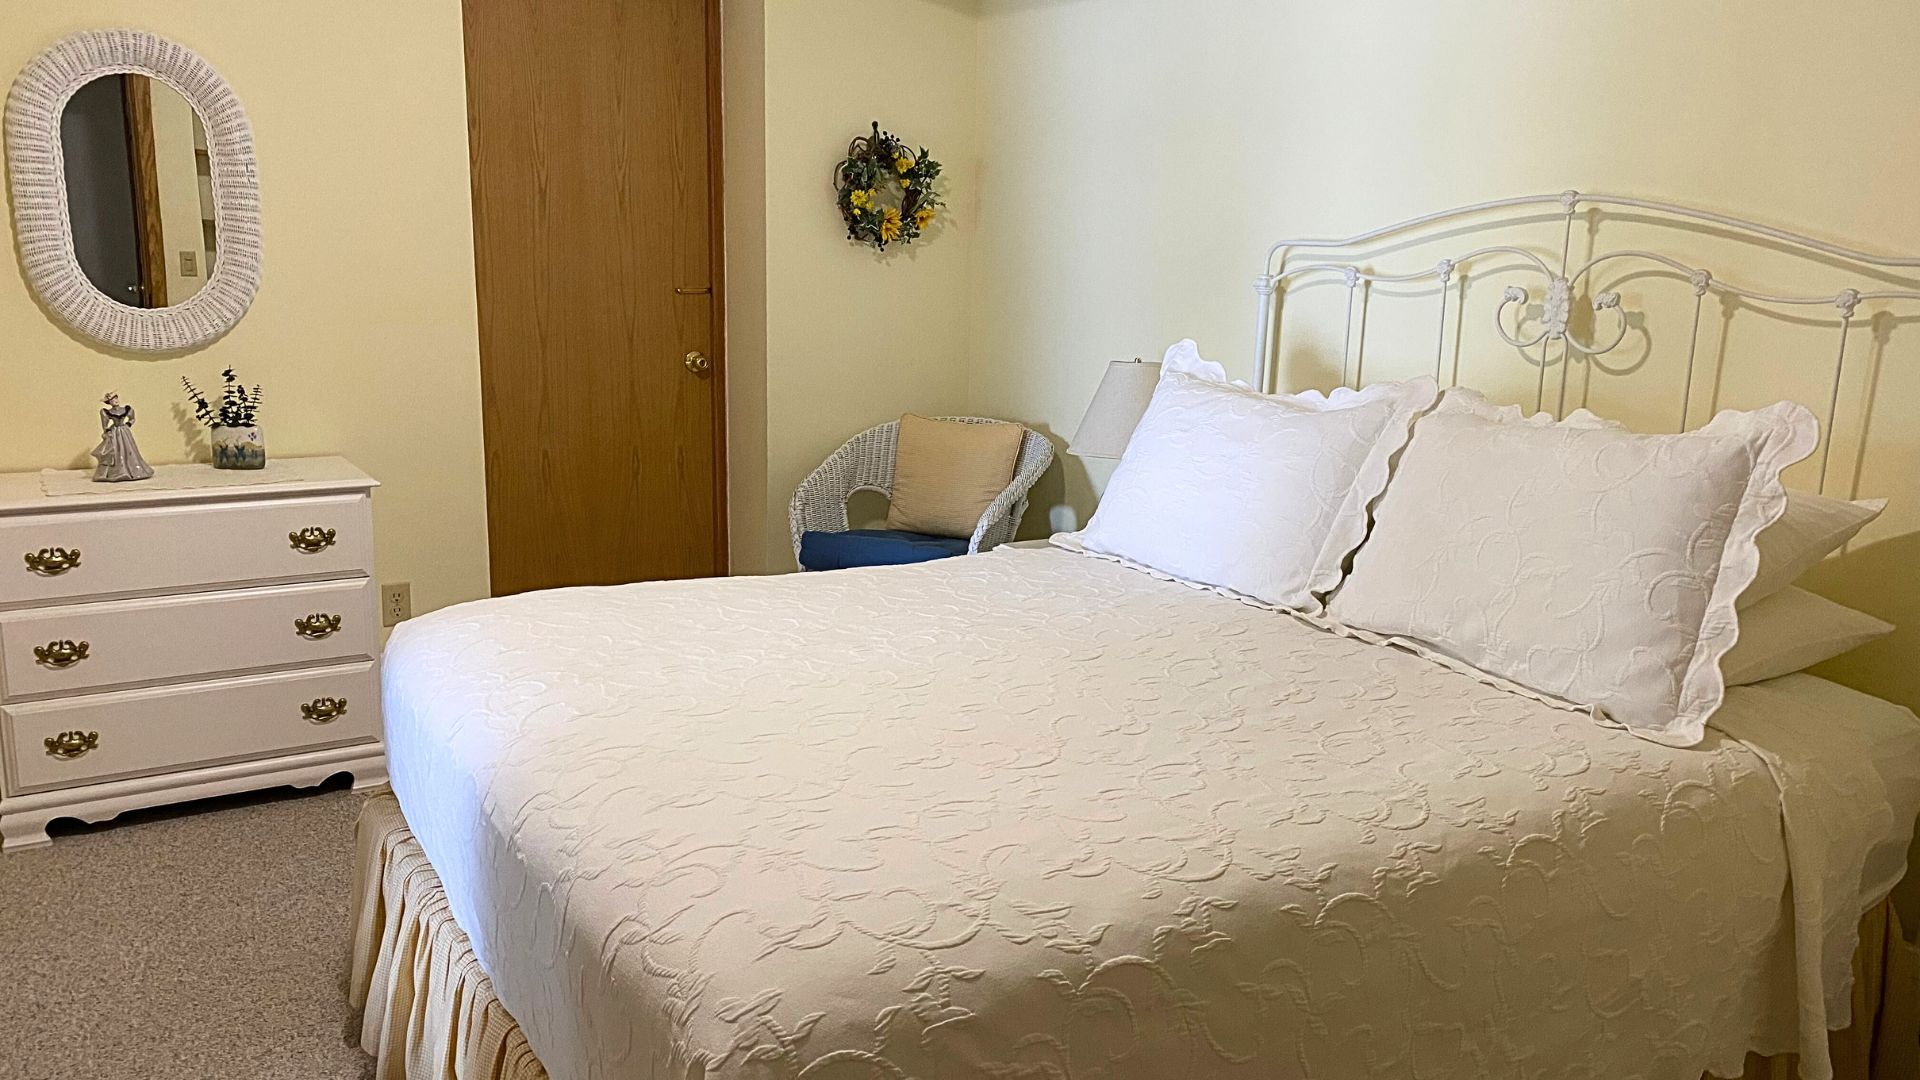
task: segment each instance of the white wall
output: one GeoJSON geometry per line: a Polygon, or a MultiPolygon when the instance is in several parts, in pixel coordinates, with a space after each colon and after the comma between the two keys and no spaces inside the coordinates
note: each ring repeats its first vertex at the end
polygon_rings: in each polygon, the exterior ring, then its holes
{"type": "MultiPolygon", "coordinates": [[[[728,0],[729,226],[735,569],[790,570],[784,507],[794,484],[847,434],[904,411],[964,411],[1019,419],[1066,442],[1109,359],[1147,356],[1188,335],[1241,376],[1250,372],[1255,315],[1250,285],[1267,244],[1286,235],[1341,234],[1464,202],[1568,187],[1648,195],[1742,214],[1880,250],[1920,251],[1909,178],[1920,171],[1920,74],[1903,44],[1920,39],[1920,7],[1888,0],[1845,0],[1816,9],[1782,0],[1741,5],[1389,0],[1362,6],[1295,0],[903,0],[886,8],[890,34],[916,45],[896,80],[850,78],[844,36],[870,9],[844,0],[728,0]],[[828,174],[841,146],[876,116],[946,159],[954,210],[944,235],[883,260],[845,244],[829,199],[828,174]]],[[[1911,705],[1920,701],[1920,578],[1920,436],[1906,418],[1920,402],[1920,332],[1899,327],[1882,351],[1866,326],[1856,332],[1837,455],[1839,492],[1891,496],[1896,506],[1846,556],[1815,571],[1812,585],[1905,627],[1897,636],[1828,665],[1821,672],[1911,705]]],[[[1703,337],[1705,355],[1726,357],[1723,405],[1823,399],[1833,335],[1789,328],[1761,344],[1742,329],[1703,337]]],[[[1084,522],[1110,466],[1065,458],[1037,489],[1026,535],[1084,522]]],[[[1600,380],[1593,405],[1636,422],[1677,400],[1672,333],[1649,334],[1650,372],[1618,385],[1600,380]]],[[[1724,277],[1794,270],[1785,284],[1806,284],[1806,269],[1703,239],[1703,257],[1724,277]]],[[[1290,343],[1280,380],[1291,387],[1329,384],[1328,345],[1309,336],[1290,343]]],[[[1479,322],[1458,350],[1473,382],[1509,377],[1479,322]]],[[[1368,357],[1431,358],[1430,329],[1402,339],[1385,317],[1368,357]]]]}
{"type": "MultiPolygon", "coordinates": [[[[976,410],[1022,419],[1063,439],[1071,434],[1109,359],[1156,354],[1174,339],[1191,335],[1241,377],[1249,373],[1255,323],[1251,283],[1267,244],[1286,235],[1342,235],[1463,202],[1572,187],[1649,195],[1734,212],[1881,250],[1920,252],[1912,179],[1920,169],[1920,72],[1910,48],[1920,37],[1920,6],[1902,2],[1694,4],[1389,0],[1363,5],[1291,0],[984,0],[979,30],[981,173],[972,295],[969,399],[976,410]]],[[[1897,328],[1871,388],[1864,362],[1848,394],[1876,395],[1859,493],[1894,497],[1896,505],[1844,561],[1823,566],[1812,579],[1831,595],[1904,625],[1899,635],[1824,667],[1825,673],[1917,707],[1920,703],[1920,510],[1920,437],[1910,419],[1920,401],[1920,327],[1897,328]]],[[[1727,364],[1746,381],[1727,404],[1820,396],[1834,337],[1800,348],[1743,355],[1736,335],[1727,364]]],[[[1085,519],[1105,471],[1070,458],[1041,490],[1027,532],[1085,519]]],[[[1324,364],[1282,369],[1293,386],[1328,381],[1324,364]]],[[[1870,329],[1856,334],[1856,358],[1873,354],[1870,329]]]]}

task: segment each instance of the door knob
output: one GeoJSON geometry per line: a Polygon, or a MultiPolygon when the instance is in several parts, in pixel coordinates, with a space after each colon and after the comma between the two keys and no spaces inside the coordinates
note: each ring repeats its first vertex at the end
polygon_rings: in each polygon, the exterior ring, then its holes
{"type": "Polygon", "coordinates": [[[703,375],[710,371],[712,367],[711,361],[699,351],[693,351],[686,354],[684,363],[688,370],[697,375],[703,375]]]}

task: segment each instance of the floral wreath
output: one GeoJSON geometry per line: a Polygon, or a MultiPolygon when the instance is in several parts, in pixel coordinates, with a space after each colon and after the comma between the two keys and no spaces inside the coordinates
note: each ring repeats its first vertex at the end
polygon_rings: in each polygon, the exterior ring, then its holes
{"type": "Polygon", "coordinates": [[[943,167],[923,147],[916,151],[874,122],[871,134],[854,139],[849,145],[847,155],[836,168],[835,185],[838,205],[847,226],[848,238],[884,251],[890,242],[911,243],[932,224],[944,202],[932,187],[943,167]],[[890,205],[890,199],[897,195],[898,205],[890,205]]]}

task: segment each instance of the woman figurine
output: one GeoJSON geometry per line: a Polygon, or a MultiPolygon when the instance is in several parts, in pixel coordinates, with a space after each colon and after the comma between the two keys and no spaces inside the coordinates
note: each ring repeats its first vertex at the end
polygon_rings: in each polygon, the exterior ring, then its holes
{"type": "Polygon", "coordinates": [[[91,453],[99,462],[93,480],[101,482],[144,481],[154,475],[154,469],[145,462],[135,442],[132,431],[135,415],[132,406],[120,404],[117,393],[107,393],[103,399],[104,407],[100,413],[103,436],[101,442],[91,453]]]}

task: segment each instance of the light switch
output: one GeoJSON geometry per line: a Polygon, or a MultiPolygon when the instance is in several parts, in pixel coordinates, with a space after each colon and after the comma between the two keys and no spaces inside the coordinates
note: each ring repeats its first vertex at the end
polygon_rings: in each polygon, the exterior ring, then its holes
{"type": "Polygon", "coordinates": [[[198,257],[196,252],[190,251],[181,251],[179,255],[181,276],[193,277],[198,275],[198,257]]]}

